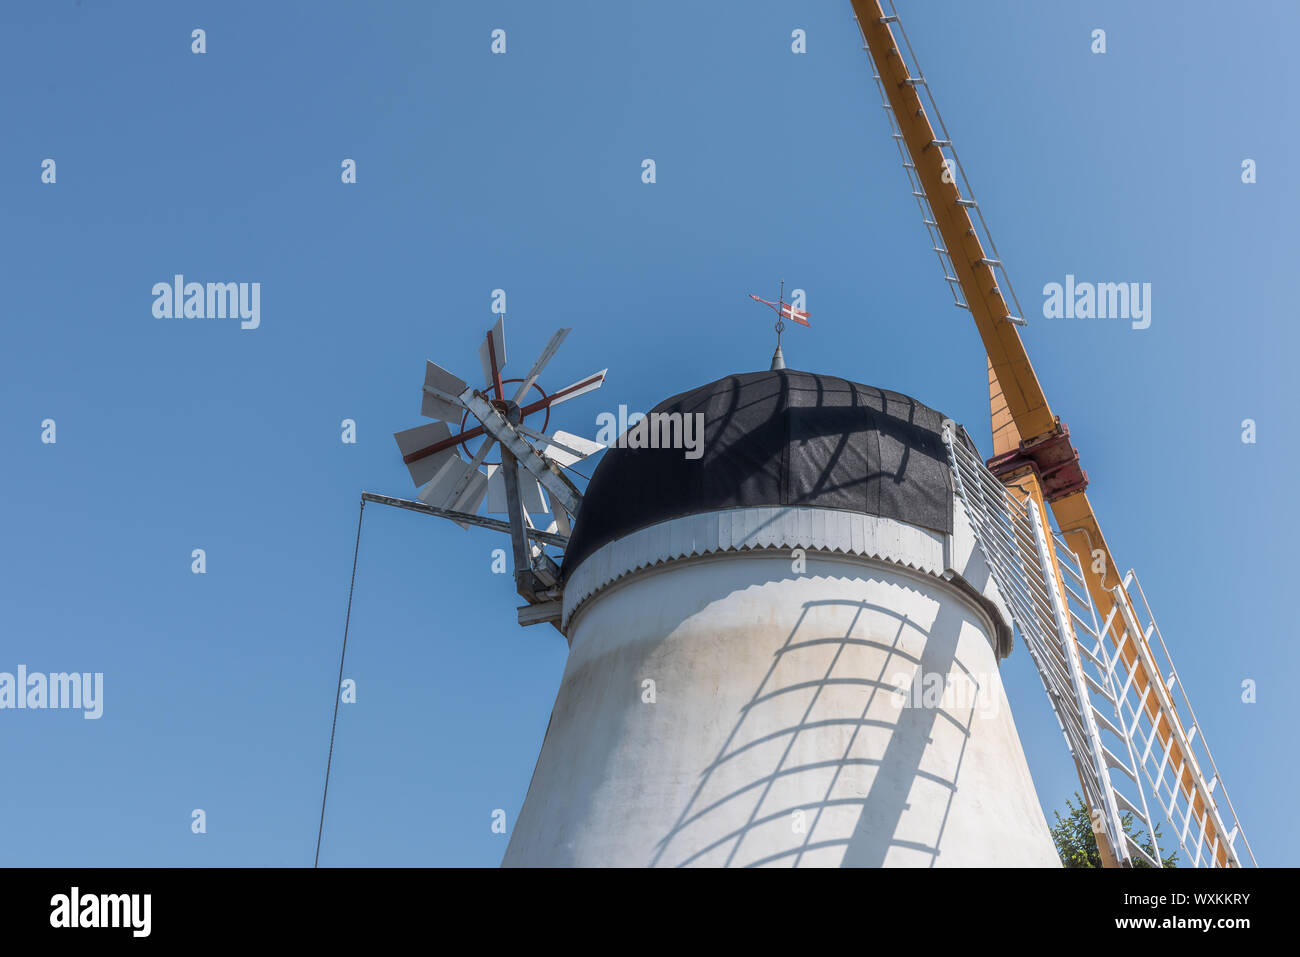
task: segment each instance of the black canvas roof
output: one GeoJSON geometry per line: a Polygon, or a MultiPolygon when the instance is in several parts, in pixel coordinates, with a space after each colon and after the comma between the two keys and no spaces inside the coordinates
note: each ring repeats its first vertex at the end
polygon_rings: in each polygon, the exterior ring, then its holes
{"type": "Polygon", "coordinates": [[[798,505],[854,511],[895,519],[947,534],[952,532],[952,486],[940,430],[945,416],[906,396],[834,377],[785,369],[732,375],[662,401],[651,412],[704,413],[703,456],[691,460],[682,448],[609,448],[592,476],[563,561],[565,576],[600,546],[638,529],[667,520],[707,511],[755,506],[798,505]]]}

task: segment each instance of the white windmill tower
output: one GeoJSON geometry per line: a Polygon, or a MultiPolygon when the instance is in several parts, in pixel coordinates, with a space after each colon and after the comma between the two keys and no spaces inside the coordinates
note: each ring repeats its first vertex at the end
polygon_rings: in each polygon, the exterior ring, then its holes
{"type": "Polygon", "coordinates": [[[1003,690],[997,662],[1011,652],[1011,618],[958,499],[942,435],[943,417],[908,397],[830,376],[781,368],[731,375],[660,402],[637,427],[662,437],[687,416],[700,416],[703,453],[693,458],[669,442],[636,441],[632,429],[603,455],[587,486],[562,567],[559,623],[571,649],[542,749],[503,862],[507,866],[1059,866],[1003,690]]]}

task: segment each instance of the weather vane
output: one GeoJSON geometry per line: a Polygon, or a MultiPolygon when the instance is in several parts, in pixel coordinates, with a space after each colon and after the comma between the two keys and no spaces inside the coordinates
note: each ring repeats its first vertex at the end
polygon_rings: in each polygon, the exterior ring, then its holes
{"type": "Polygon", "coordinates": [[[777,335],[777,346],[773,356],[771,370],[785,369],[784,357],[781,348],[781,335],[785,328],[784,320],[789,319],[806,327],[810,326],[809,319],[810,313],[796,308],[784,301],[784,279],[782,279],[778,299],[775,303],[749,293],[750,298],[771,308],[776,311],[778,317],[774,327],[777,335]]]}

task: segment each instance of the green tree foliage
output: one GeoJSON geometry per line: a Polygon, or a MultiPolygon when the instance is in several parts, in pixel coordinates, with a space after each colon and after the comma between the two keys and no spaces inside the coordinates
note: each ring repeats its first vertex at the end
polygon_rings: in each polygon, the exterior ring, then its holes
{"type": "MultiPolygon", "coordinates": [[[[1077,806],[1073,800],[1067,799],[1068,814],[1064,819],[1058,811],[1054,812],[1057,824],[1050,828],[1053,839],[1064,866],[1068,868],[1101,868],[1101,860],[1088,809],[1080,794],[1076,792],[1077,806]]],[[[1135,830],[1133,814],[1125,813],[1122,818],[1123,829],[1152,857],[1156,857],[1155,845],[1146,834],[1135,830]]],[[[1161,858],[1164,868],[1177,868],[1177,852],[1173,850],[1167,857],[1161,858]]],[[[1148,868],[1152,866],[1140,857],[1134,856],[1133,867],[1148,868]]],[[[1157,822],[1155,829],[1157,841],[1161,839],[1160,827],[1157,822]]]]}

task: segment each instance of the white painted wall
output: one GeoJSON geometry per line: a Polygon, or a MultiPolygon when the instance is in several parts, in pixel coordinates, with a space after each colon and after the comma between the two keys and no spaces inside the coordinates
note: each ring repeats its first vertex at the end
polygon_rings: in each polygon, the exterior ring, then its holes
{"type": "Polygon", "coordinates": [[[808,554],[806,571],[794,573],[788,551],[727,551],[636,571],[589,597],[568,623],[571,651],[539,761],[503,861],[504,865],[705,866],[1059,866],[1000,681],[987,613],[952,584],[894,562],[830,553],[808,554]],[[908,688],[918,672],[949,676],[955,685],[946,702],[905,706],[895,687],[908,688]],[[654,703],[648,703],[645,681],[654,681],[654,703]]]}

